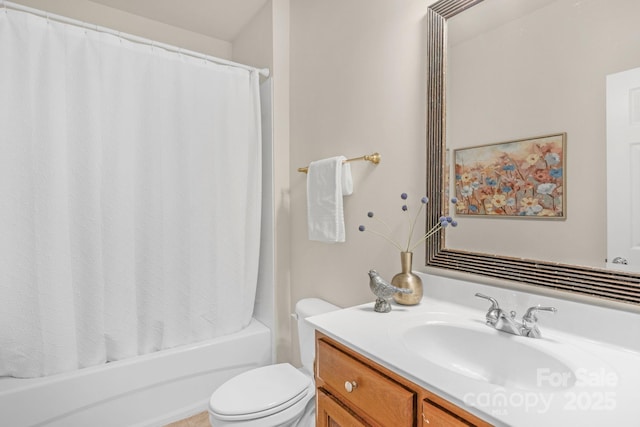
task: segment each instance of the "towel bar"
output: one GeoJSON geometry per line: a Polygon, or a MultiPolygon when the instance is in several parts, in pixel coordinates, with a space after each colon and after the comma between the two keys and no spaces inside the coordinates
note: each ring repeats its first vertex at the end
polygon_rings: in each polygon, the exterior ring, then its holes
{"type": "MultiPolygon", "coordinates": [[[[359,160],[369,161],[376,165],[380,163],[381,157],[382,156],[378,153],[376,152],[370,155],[365,155],[360,157],[347,159],[344,161],[346,162],[361,161],[359,160]]],[[[302,167],[298,168],[298,172],[307,173],[308,173],[308,166],[306,167],[302,167]]]]}

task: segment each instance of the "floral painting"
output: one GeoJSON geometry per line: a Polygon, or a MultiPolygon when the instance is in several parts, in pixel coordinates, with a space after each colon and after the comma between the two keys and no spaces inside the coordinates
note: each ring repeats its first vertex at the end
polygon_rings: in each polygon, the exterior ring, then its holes
{"type": "Polygon", "coordinates": [[[529,218],[565,218],[565,155],[566,133],[552,135],[508,142],[455,150],[455,180],[456,212],[461,215],[498,216],[529,218]]]}

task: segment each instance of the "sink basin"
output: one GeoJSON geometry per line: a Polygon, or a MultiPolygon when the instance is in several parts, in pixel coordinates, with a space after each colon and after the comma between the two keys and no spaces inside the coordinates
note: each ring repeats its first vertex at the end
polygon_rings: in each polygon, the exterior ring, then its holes
{"type": "Polygon", "coordinates": [[[517,336],[498,331],[480,322],[476,323],[470,321],[465,323],[429,322],[408,327],[402,334],[402,339],[407,348],[429,362],[456,373],[477,380],[508,388],[543,391],[560,391],[574,386],[576,382],[576,374],[574,369],[550,351],[542,348],[554,343],[543,343],[542,340],[517,336]]]}

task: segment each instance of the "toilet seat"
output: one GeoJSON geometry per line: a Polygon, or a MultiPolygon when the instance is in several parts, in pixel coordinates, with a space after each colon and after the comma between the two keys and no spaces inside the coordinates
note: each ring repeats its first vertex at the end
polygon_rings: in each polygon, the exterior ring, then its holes
{"type": "Polygon", "coordinates": [[[228,421],[241,421],[265,417],[283,411],[292,406],[313,392],[312,379],[288,363],[281,363],[250,370],[231,379],[218,388],[211,396],[209,404],[209,411],[218,419],[228,421]]]}

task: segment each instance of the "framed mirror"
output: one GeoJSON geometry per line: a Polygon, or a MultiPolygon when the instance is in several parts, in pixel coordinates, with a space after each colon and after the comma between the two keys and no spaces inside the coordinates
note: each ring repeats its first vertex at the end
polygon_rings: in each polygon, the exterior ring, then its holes
{"type": "MultiPolygon", "coordinates": [[[[436,267],[529,285],[633,304],[640,304],[640,274],[603,268],[564,260],[558,262],[557,256],[549,261],[526,255],[500,254],[498,250],[460,249],[461,246],[447,246],[445,233],[441,233],[440,238],[426,241],[426,266],[436,267]]],[[[433,223],[444,213],[449,212],[450,184],[449,166],[452,160],[447,148],[447,94],[446,85],[449,71],[447,67],[447,47],[449,20],[473,7],[481,6],[483,0],[441,0],[431,6],[427,13],[428,41],[427,131],[427,194],[432,202],[427,205],[427,224],[433,223]]],[[[572,211],[569,202],[567,218],[571,220],[582,213],[577,209],[572,211]]],[[[570,132],[568,136],[569,154],[573,146],[571,138],[575,132],[570,132]]],[[[539,221],[535,227],[549,227],[549,222],[539,221]]],[[[495,140],[485,140],[484,143],[505,142],[497,136],[495,140]]],[[[516,220],[512,227],[519,227],[523,220],[516,220]]],[[[560,221],[555,221],[551,227],[564,224],[560,221]]],[[[589,0],[580,4],[604,0],[589,0]]],[[[606,227],[606,222],[602,226],[603,234],[606,227]]],[[[463,232],[461,227],[455,233],[463,232]]],[[[475,221],[469,221],[470,227],[475,221]]]]}

